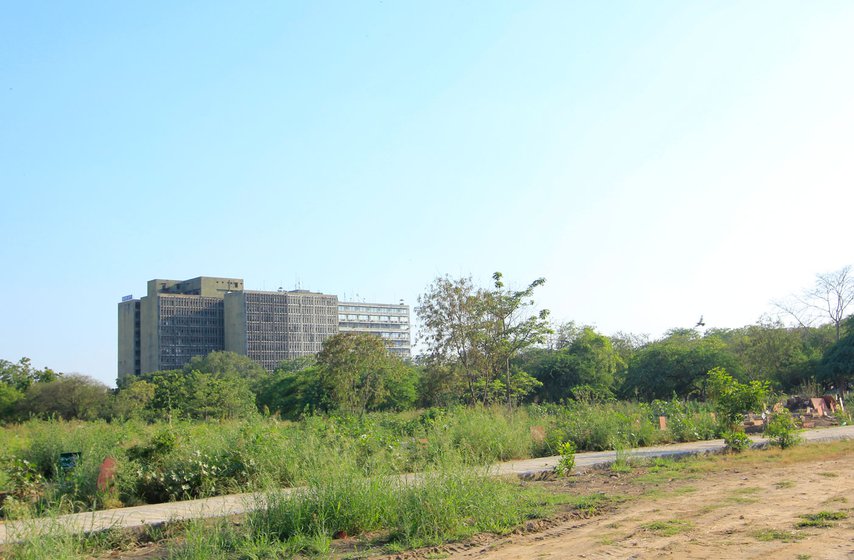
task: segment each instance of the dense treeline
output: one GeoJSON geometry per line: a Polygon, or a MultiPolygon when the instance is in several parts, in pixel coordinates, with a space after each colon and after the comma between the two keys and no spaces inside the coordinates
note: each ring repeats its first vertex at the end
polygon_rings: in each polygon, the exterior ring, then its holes
{"type": "Polygon", "coordinates": [[[0,359],[0,420],[10,421],[36,417],[107,419],[241,418],[260,413],[294,419],[306,414],[336,411],[355,414],[376,411],[462,404],[505,404],[510,407],[527,402],[638,400],[705,400],[708,371],[721,367],[739,381],[764,381],[778,392],[845,392],[854,375],[854,318],[847,318],[847,306],[854,298],[854,285],[849,268],[819,277],[816,287],[796,298],[803,307],[779,306],[798,320],[796,328],[765,316],[753,325],[732,329],[673,329],[657,340],[622,332],[607,337],[593,327],[571,323],[550,325],[547,311],[533,312],[533,292],[546,281],[539,278],[518,292],[505,287],[501,273],[494,274],[492,288],[476,287],[469,278],[438,277],[420,299],[416,311],[421,323],[422,355],[412,363],[391,355],[377,336],[345,332],[327,339],[320,355],[284,362],[270,373],[249,358],[222,351],[195,357],[181,370],[157,371],[124,381],[116,391],[83,375],[35,369],[26,357],[15,363],[0,359]],[[817,301],[813,308],[831,310],[823,325],[808,313],[810,301],[817,301]]]}
{"type": "MultiPolygon", "coordinates": [[[[353,413],[470,403],[472,399],[467,378],[455,366],[404,362],[386,352],[378,338],[364,335],[340,335],[331,339],[320,356],[284,362],[272,373],[245,357],[223,351],[192,359],[182,370],[150,372],[114,391],[86,376],[33,369],[26,357],[16,363],[0,360],[0,415],[4,420],[24,419],[32,416],[89,419],[237,418],[262,413],[293,419],[307,413],[339,410],[353,413]]],[[[644,401],[660,399],[704,400],[707,371],[722,366],[738,380],[766,380],[779,392],[837,390],[851,381],[854,370],[854,320],[844,323],[837,343],[833,325],[805,328],[788,328],[777,322],[765,320],[747,327],[705,332],[679,328],[654,341],[623,335],[607,337],[589,326],[561,325],[546,345],[530,348],[510,361],[511,377],[527,379],[525,386],[514,385],[514,402],[559,402],[571,399],[597,402],[619,398],[644,401]]],[[[503,385],[486,397],[487,404],[504,401],[503,385]]]]}

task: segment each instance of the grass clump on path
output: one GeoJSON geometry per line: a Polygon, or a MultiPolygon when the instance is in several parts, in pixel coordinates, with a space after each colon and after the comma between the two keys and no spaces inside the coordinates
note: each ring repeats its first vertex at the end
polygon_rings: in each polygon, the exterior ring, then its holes
{"type": "Polygon", "coordinates": [[[673,519],[669,520],[657,521],[645,524],[640,527],[659,536],[672,536],[684,532],[693,528],[693,526],[690,522],[677,519],[673,519]]]}
{"type": "Polygon", "coordinates": [[[817,513],[801,515],[802,521],[798,522],[796,526],[800,528],[825,528],[833,526],[833,522],[847,518],[847,513],[838,511],[836,512],[826,511],[822,511],[817,513]]]}

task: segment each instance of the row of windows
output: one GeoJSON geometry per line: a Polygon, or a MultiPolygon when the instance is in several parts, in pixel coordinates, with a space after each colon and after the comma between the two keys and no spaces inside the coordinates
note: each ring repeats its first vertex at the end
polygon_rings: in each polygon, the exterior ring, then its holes
{"type": "Polygon", "coordinates": [[[283,345],[302,342],[321,342],[332,335],[329,333],[301,333],[297,332],[281,333],[270,333],[252,332],[247,334],[247,340],[249,344],[260,343],[269,343],[283,345]]]}
{"type": "Polygon", "coordinates": [[[225,342],[222,337],[208,336],[185,336],[180,338],[170,337],[160,337],[160,348],[166,349],[175,346],[202,346],[207,347],[222,346],[225,342]]]}
{"type": "Polygon", "coordinates": [[[266,303],[279,305],[288,304],[319,306],[335,306],[338,300],[333,296],[310,296],[299,294],[277,293],[270,293],[260,294],[246,292],[246,300],[248,304],[266,303]]]}
{"type": "Polygon", "coordinates": [[[253,323],[248,323],[246,329],[247,335],[251,336],[255,333],[318,333],[332,335],[336,333],[335,325],[319,325],[311,323],[301,324],[288,324],[261,322],[253,323]]]}
{"type": "Polygon", "coordinates": [[[382,322],[409,323],[409,318],[406,316],[372,315],[358,314],[339,314],[339,322],[348,321],[357,321],[382,322]]]}
{"type": "Polygon", "coordinates": [[[369,332],[373,332],[382,330],[397,331],[409,331],[409,324],[378,323],[349,322],[340,322],[339,326],[341,330],[357,330],[369,332]]]}
{"type": "Polygon", "coordinates": [[[377,307],[354,305],[339,305],[338,308],[339,312],[354,312],[378,314],[389,314],[408,315],[409,314],[408,307],[404,306],[400,307],[377,307]]]}
{"type": "Polygon", "coordinates": [[[337,321],[334,316],[321,318],[316,316],[288,314],[256,313],[247,313],[247,322],[259,322],[283,324],[288,323],[317,324],[322,324],[335,325],[337,321]]]}
{"type": "Polygon", "coordinates": [[[385,339],[405,340],[408,341],[409,339],[409,334],[401,332],[379,332],[378,335],[385,339]]]}
{"type": "Polygon", "coordinates": [[[160,335],[162,340],[167,340],[171,337],[190,336],[198,336],[210,338],[223,338],[224,336],[222,329],[206,327],[207,328],[184,328],[174,327],[172,328],[161,328],[160,335]]]}
{"type": "Polygon", "coordinates": [[[161,356],[180,355],[188,356],[199,355],[204,355],[210,352],[220,350],[222,349],[222,344],[206,344],[202,342],[198,342],[194,344],[172,344],[161,347],[161,356]]]}
{"type": "Polygon", "coordinates": [[[247,311],[251,313],[256,312],[261,312],[281,314],[300,314],[324,316],[336,315],[338,310],[333,306],[322,306],[300,305],[288,304],[290,305],[275,305],[270,304],[266,305],[257,305],[247,306],[247,311]]]}

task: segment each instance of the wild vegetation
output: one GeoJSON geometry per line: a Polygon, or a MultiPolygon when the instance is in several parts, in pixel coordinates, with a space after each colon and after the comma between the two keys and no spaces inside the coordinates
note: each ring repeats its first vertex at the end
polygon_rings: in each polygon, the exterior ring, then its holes
{"type": "MultiPolygon", "coordinates": [[[[533,295],[545,280],[537,279],[518,292],[507,288],[498,272],[491,288],[477,288],[470,279],[438,278],[418,301],[425,353],[412,363],[392,356],[377,337],[346,332],[327,339],[319,356],[287,361],[270,373],[247,357],[221,351],[193,358],[181,370],[159,371],[124,380],[115,391],[85,376],[35,369],[26,357],[15,363],[0,360],[0,458],[1,514],[7,518],[176,500],[252,490],[303,488],[295,497],[279,500],[277,520],[253,518],[258,534],[291,547],[322,547],[334,532],[371,531],[380,526],[390,529],[389,538],[404,547],[490,527],[502,531],[531,513],[531,504],[471,470],[498,461],[560,454],[563,474],[572,472],[575,451],[625,449],[661,443],[724,437],[732,449],[744,448],[748,440],[739,425],[743,413],[762,410],[783,392],[844,392],[854,371],[854,320],[837,315],[824,326],[803,319],[796,328],[768,318],[741,329],[673,329],[658,341],[622,332],[608,337],[589,325],[549,325],[547,311],[534,312],[533,295]],[[397,485],[380,498],[373,483],[407,471],[431,477],[431,495],[419,486],[397,485]],[[108,456],[119,465],[109,488],[96,485],[100,464],[108,456]],[[359,514],[327,509],[341,491],[366,498],[350,500],[359,514]],[[488,504],[509,512],[506,518],[481,517],[476,508],[488,504]],[[445,510],[440,521],[425,519],[424,505],[445,510]],[[323,534],[298,520],[325,519],[323,534]],[[73,464],[62,464],[60,455],[75,452],[73,464]],[[487,488],[488,498],[474,489],[487,488]]],[[[768,434],[782,449],[798,443],[796,424],[782,411],[770,417],[768,434]]]]}

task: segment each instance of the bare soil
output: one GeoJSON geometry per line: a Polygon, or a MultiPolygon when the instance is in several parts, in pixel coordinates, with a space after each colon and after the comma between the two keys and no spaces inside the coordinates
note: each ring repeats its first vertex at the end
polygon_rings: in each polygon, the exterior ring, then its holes
{"type": "Polygon", "coordinates": [[[564,512],[549,520],[533,521],[508,536],[480,536],[470,541],[425,549],[389,557],[409,560],[438,558],[492,560],[527,558],[640,559],[670,557],[682,559],[774,558],[807,559],[854,559],[854,446],[850,443],[806,446],[783,452],[771,450],[751,452],[741,457],[720,457],[688,462],[683,470],[639,468],[619,475],[603,469],[574,476],[568,481],[546,480],[532,483],[545,485],[553,491],[586,494],[602,492],[621,501],[587,518],[579,512],[564,512]],[[799,527],[803,515],[839,511],[847,518],[828,522],[828,527],[799,527]]]}

